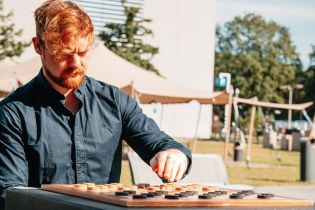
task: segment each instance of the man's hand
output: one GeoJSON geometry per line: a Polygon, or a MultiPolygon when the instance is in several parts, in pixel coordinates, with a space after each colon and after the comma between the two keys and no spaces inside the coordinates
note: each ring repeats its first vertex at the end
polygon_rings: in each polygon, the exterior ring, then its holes
{"type": "Polygon", "coordinates": [[[162,151],[158,153],[150,160],[150,164],[153,171],[157,172],[158,176],[163,177],[169,182],[179,181],[182,177],[185,172],[186,172],[188,165],[188,159],[184,153],[177,149],[167,149],[169,150],[162,151]]]}

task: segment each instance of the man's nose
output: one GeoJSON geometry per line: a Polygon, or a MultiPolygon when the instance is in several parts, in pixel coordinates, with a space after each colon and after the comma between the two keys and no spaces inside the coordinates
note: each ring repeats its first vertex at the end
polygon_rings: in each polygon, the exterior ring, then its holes
{"type": "Polygon", "coordinates": [[[70,56],[69,61],[69,66],[72,67],[80,67],[80,57],[76,54],[74,54],[70,56]]]}

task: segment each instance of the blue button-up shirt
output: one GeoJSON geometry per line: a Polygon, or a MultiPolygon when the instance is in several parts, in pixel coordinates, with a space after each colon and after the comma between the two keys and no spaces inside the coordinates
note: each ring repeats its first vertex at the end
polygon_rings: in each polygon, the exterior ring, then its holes
{"type": "Polygon", "coordinates": [[[38,187],[44,183],[78,183],[87,182],[104,183],[119,182],[121,169],[122,138],[139,154],[142,159],[148,163],[157,152],[171,148],[176,148],[184,152],[191,162],[191,156],[188,150],[159,129],[155,122],[143,113],[137,103],[126,94],[121,92],[118,88],[95,80],[86,76],[83,83],[74,93],[80,102],[79,110],[73,115],[64,105],[64,96],[51,87],[41,71],[37,77],[0,102],[0,191],[3,197],[5,188],[16,186],[31,186],[38,187]]]}

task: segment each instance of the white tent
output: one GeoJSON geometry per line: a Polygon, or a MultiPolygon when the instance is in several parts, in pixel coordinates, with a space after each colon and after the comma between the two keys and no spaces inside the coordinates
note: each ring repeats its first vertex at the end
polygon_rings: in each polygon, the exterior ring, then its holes
{"type": "MultiPolygon", "coordinates": [[[[108,49],[103,44],[98,43],[91,53],[89,66],[87,71],[87,75],[91,76],[101,81],[111,84],[120,88],[124,91],[130,93],[134,90],[142,97],[139,98],[141,103],[149,103],[153,102],[168,103],[185,103],[195,99],[202,104],[226,104],[228,98],[226,93],[224,92],[211,93],[192,89],[182,85],[171,82],[150,72],[146,71],[116,55],[108,49]]],[[[25,84],[38,74],[41,64],[39,56],[27,61],[1,70],[0,91],[5,92],[10,92],[12,89],[12,79],[16,79],[21,84],[25,84]]]]}
{"type": "Polygon", "coordinates": [[[140,99],[141,103],[159,102],[164,103],[185,103],[193,99],[198,101],[202,104],[206,104],[227,103],[221,100],[226,96],[223,92],[213,93],[194,90],[185,86],[171,82],[150,72],[146,71],[116,55],[102,45],[98,45],[94,50],[90,61],[88,74],[102,81],[104,81],[119,87],[128,92],[130,92],[132,87],[141,94],[140,99]]]}

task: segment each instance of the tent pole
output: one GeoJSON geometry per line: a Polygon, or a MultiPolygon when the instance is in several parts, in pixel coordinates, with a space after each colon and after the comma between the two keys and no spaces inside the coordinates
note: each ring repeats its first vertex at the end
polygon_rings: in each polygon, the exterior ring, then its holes
{"type": "Polygon", "coordinates": [[[230,127],[232,114],[232,110],[233,94],[233,87],[231,86],[229,93],[228,111],[227,123],[226,134],[226,135],[224,151],[224,160],[225,164],[227,163],[228,159],[228,153],[230,137],[230,127]]]}
{"type": "MultiPolygon", "coordinates": [[[[136,95],[136,91],[134,87],[134,81],[132,80],[130,84],[130,97],[136,101],[138,102],[137,99],[136,95]]],[[[126,149],[125,149],[127,153],[132,151],[131,147],[127,144],[125,145],[126,149]]]]}
{"type": "Polygon", "coordinates": [[[161,130],[162,128],[162,124],[163,126],[162,122],[163,124],[164,110],[164,106],[161,102],[161,108],[160,115],[159,126],[161,130]]]}
{"type": "Polygon", "coordinates": [[[134,81],[132,80],[130,85],[131,89],[130,91],[130,95],[132,99],[136,100],[135,91],[134,85],[134,81]]]}
{"type": "Polygon", "coordinates": [[[197,143],[198,130],[200,125],[200,121],[201,115],[202,106],[203,105],[199,104],[199,109],[197,118],[195,130],[194,137],[191,148],[192,153],[193,152],[195,152],[197,143]]]}
{"type": "Polygon", "coordinates": [[[247,146],[247,154],[246,159],[247,163],[249,163],[251,158],[251,145],[253,133],[254,128],[254,124],[256,111],[256,106],[252,106],[251,115],[250,125],[249,130],[247,146]]]}

